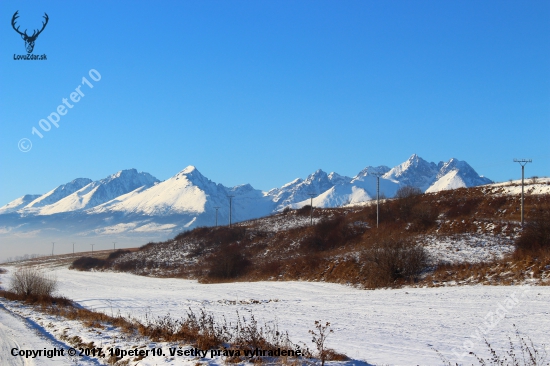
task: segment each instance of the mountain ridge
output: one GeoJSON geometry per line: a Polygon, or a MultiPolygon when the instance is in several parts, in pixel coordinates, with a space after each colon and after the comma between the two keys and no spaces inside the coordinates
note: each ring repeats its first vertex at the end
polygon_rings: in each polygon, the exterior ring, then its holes
{"type": "Polygon", "coordinates": [[[229,219],[229,196],[233,196],[231,217],[233,222],[262,217],[285,209],[302,207],[310,203],[312,193],[314,207],[332,207],[360,203],[376,198],[378,180],[375,173],[381,174],[379,185],[381,194],[388,198],[393,197],[399,188],[405,185],[411,185],[428,192],[492,183],[489,179],[478,175],[468,163],[453,158],[446,162],[432,163],[414,154],[404,162],[392,168],[385,166],[367,166],[352,178],[334,172],[328,173],[319,169],[303,179],[298,178],[280,187],[265,191],[257,190],[248,183],[228,188],[207,178],[194,166],[190,165],[171,177],[161,182],[148,173],[138,173],[136,169],[122,170],[103,179],[92,181],[86,178],[79,178],[57,187],[42,196],[28,195],[19,198],[0,208],[0,230],[8,233],[22,225],[27,230],[45,228],[63,231],[72,225],[81,235],[110,232],[133,232],[177,230],[216,224],[216,214],[218,223],[225,224],[229,219]],[[66,220],[65,225],[58,224],[59,218],[66,220]]]}

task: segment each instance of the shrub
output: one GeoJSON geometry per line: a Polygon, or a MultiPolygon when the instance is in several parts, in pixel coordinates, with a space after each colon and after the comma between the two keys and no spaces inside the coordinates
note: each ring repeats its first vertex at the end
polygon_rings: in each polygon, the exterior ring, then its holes
{"type": "Polygon", "coordinates": [[[223,245],[233,243],[245,239],[246,235],[246,228],[237,226],[235,227],[219,227],[211,231],[212,232],[206,237],[207,241],[213,244],[223,245]]]}
{"type": "Polygon", "coordinates": [[[412,208],[411,212],[411,216],[412,224],[411,229],[414,231],[423,231],[429,228],[435,224],[437,219],[438,215],[436,208],[432,207],[426,203],[420,203],[412,208]]]}
{"type": "Polygon", "coordinates": [[[70,269],[74,269],[84,271],[88,271],[92,269],[99,269],[104,268],[107,262],[105,260],[93,257],[89,257],[85,256],[86,257],[81,257],[77,259],[73,262],[69,268],[70,269]]]}
{"type": "Polygon", "coordinates": [[[395,198],[397,199],[395,204],[397,207],[398,214],[401,219],[406,220],[410,217],[413,207],[418,203],[420,196],[423,192],[418,188],[409,186],[405,186],[398,189],[395,198]]]}
{"type": "Polygon", "coordinates": [[[237,244],[227,244],[220,247],[216,253],[208,259],[209,267],[208,276],[213,278],[226,279],[235,278],[245,273],[251,263],[246,258],[237,244]]]}
{"type": "Polygon", "coordinates": [[[154,263],[145,259],[140,258],[138,259],[126,259],[123,261],[113,263],[113,269],[118,271],[129,272],[135,272],[146,269],[154,263]]]}
{"type": "Polygon", "coordinates": [[[312,206],[310,205],[306,205],[296,210],[296,214],[300,216],[310,216],[312,208],[312,206]]]}
{"type": "Polygon", "coordinates": [[[403,186],[398,189],[396,193],[395,198],[400,199],[404,199],[414,197],[422,194],[422,192],[419,188],[410,186],[403,186]]]}
{"type": "Polygon", "coordinates": [[[368,288],[390,287],[395,286],[398,281],[412,281],[417,280],[422,271],[428,266],[429,262],[428,254],[422,246],[405,239],[398,239],[388,238],[367,248],[362,254],[362,261],[364,264],[363,273],[366,284],[368,288]]]}
{"type": "Polygon", "coordinates": [[[527,221],[521,234],[516,241],[516,249],[515,253],[516,257],[523,257],[527,255],[535,256],[544,253],[548,253],[550,250],[550,207],[542,207],[533,212],[531,218],[527,221]]]}
{"type": "Polygon", "coordinates": [[[142,245],[139,249],[140,251],[145,250],[147,250],[153,247],[158,244],[160,243],[153,242],[149,242],[149,243],[142,245]]]}
{"type": "MultiPolygon", "coordinates": [[[[468,198],[463,201],[453,205],[446,213],[446,216],[450,218],[456,218],[462,216],[469,216],[472,212],[472,211],[476,209],[482,201],[482,199],[478,197],[468,198]]],[[[502,197],[502,198],[496,201],[494,199],[491,201],[495,201],[497,207],[491,207],[495,210],[502,206],[506,201],[506,197],[502,197]]]]}
{"type": "Polygon", "coordinates": [[[57,281],[53,276],[45,274],[44,272],[32,267],[20,267],[12,274],[10,285],[10,291],[11,291],[18,295],[26,297],[51,297],[57,287],[57,281]]]}
{"type": "Polygon", "coordinates": [[[313,228],[313,233],[305,238],[304,239],[301,244],[302,248],[308,251],[323,251],[342,246],[346,244],[355,237],[363,233],[365,229],[351,226],[347,223],[344,216],[338,216],[331,219],[324,219],[317,223],[313,228]]]}
{"type": "Polygon", "coordinates": [[[110,261],[114,260],[126,254],[131,253],[131,252],[132,251],[119,249],[119,250],[113,252],[109,254],[107,260],[110,261]]]}

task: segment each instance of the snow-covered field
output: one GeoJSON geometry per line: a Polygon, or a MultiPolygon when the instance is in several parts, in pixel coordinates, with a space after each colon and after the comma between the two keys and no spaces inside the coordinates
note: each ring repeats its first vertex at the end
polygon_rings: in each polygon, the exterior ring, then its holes
{"type": "MultiPolygon", "coordinates": [[[[438,365],[442,363],[432,348],[439,350],[452,361],[470,365],[475,362],[468,351],[486,355],[483,336],[495,347],[505,346],[508,336],[514,336],[514,323],[522,334],[530,336],[535,343],[550,345],[550,308],[550,287],[470,286],[442,288],[410,288],[395,290],[366,291],[336,284],[305,282],[274,282],[203,284],[188,280],[140,277],[124,273],[81,272],[59,268],[53,270],[59,281],[59,293],[74,300],[84,307],[105,312],[143,318],[147,315],[181,317],[190,307],[195,310],[203,308],[221,318],[223,314],[230,321],[234,321],[237,312],[247,317],[252,313],[260,323],[277,321],[280,329],[288,331],[293,341],[301,341],[311,346],[308,330],[313,328],[314,320],[330,321],[334,332],[327,340],[328,346],[346,354],[354,360],[347,364],[404,365],[438,365]]],[[[88,339],[95,339],[96,344],[105,343],[104,335],[90,334],[88,339]]],[[[49,330],[60,332],[68,325],[60,322],[49,330]]],[[[171,364],[183,364],[184,359],[161,361],[171,364]]],[[[21,308],[17,310],[27,316],[38,317],[21,308]]],[[[0,281],[6,283],[8,274],[3,274],[0,281]]],[[[162,360],[144,359],[149,364],[162,360]]],[[[85,337],[81,328],[77,333],[85,337]]]]}

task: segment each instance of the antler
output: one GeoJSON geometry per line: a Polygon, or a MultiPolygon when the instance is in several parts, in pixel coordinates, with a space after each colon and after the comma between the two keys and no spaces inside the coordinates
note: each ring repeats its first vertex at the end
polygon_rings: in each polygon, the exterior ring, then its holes
{"type": "Polygon", "coordinates": [[[43,31],[46,26],[48,22],[49,18],[47,14],[48,13],[45,13],[44,18],[45,18],[45,22],[43,22],[43,26],[41,30],[37,32],[37,30],[34,31],[33,34],[30,38],[34,38],[38,37],[39,34],[43,31]]]}
{"type": "Polygon", "coordinates": [[[25,35],[26,37],[26,31],[25,29],[25,33],[20,32],[19,29],[19,25],[16,29],[16,21],[19,16],[18,15],[18,11],[16,11],[13,16],[12,19],[11,23],[14,30],[18,33],[23,36],[25,35]]]}

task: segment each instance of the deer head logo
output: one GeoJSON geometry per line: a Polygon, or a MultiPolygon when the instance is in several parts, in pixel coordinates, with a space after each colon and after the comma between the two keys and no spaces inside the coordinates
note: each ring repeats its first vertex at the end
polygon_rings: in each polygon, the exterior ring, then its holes
{"type": "Polygon", "coordinates": [[[18,11],[16,11],[12,18],[11,24],[14,30],[21,35],[22,38],[25,42],[25,46],[28,54],[32,53],[34,48],[35,42],[39,34],[43,31],[47,24],[49,19],[48,15],[45,13],[44,17],[45,21],[42,26],[42,29],[38,30],[34,30],[33,35],[29,36],[26,29],[23,33],[19,30],[19,26],[16,27],[16,21],[18,17],[18,11]]]}

